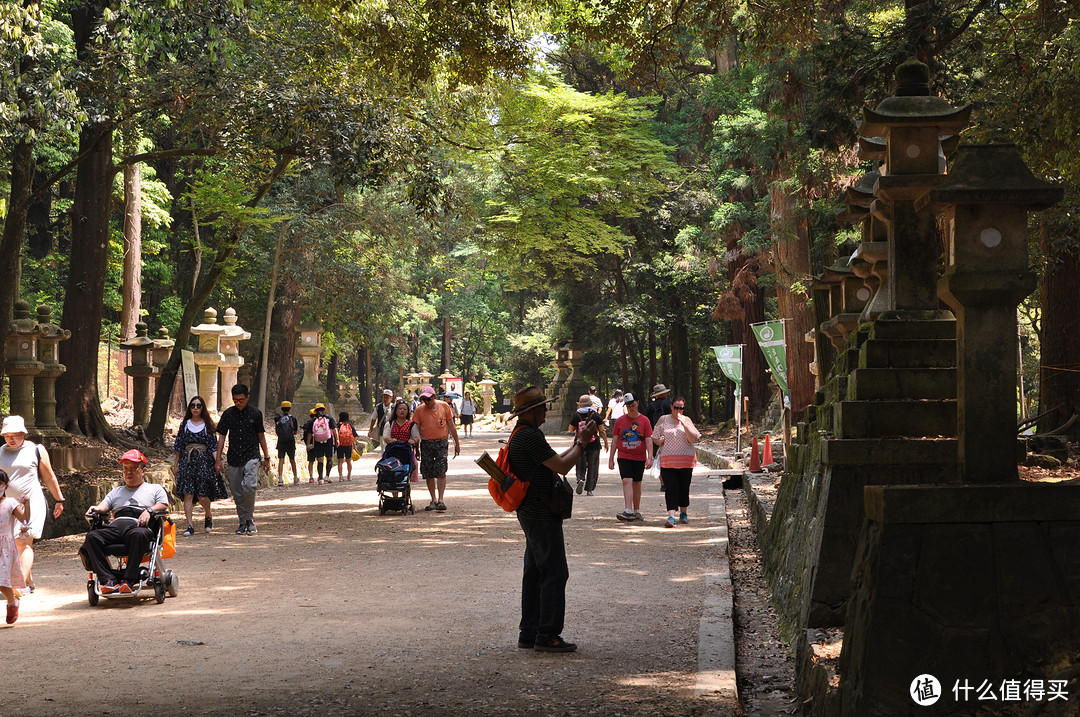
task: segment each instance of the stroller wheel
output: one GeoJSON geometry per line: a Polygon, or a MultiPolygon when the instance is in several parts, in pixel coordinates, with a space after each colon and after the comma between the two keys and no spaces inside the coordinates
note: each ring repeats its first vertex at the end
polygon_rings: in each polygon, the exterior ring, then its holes
{"type": "Polygon", "coordinates": [[[153,585],[154,589],[154,596],[157,603],[160,604],[164,602],[165,598],[165,586],[161,580],[156,580],[153,585]]]}
{"type": "Polygon", "coordinates": [[[179,581],[177,576],[173,571],[167,570],[164,575],[165,586],[168,597],[177,597],[179,586],[179,581]]]}
{"type": "Polygon", "coordinates": [[[87,585],[88,595],[88,602],[90,606],[96,606],[99,602],[99,596],[96,590],[94,580],[89,580],[87,585]]]}

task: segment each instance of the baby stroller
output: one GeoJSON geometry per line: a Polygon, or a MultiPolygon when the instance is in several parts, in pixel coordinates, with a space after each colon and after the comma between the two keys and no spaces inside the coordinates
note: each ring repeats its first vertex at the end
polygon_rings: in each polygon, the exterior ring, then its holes
{"type": "Polygon", "coordinates": [[[377,488],[379,495],[379,515],[400,510],[403,515],[415,512],[411,497],[410,476],[415,466],[415,459],[411,446],[405,442],[395,442],[387,445],[380,460],[376,464],[375,468],[377,475],[377,488]],[[396,498],[393,493],[399,494],[396,498]]]}
{"type": "MultiPolygon", "coordinates": [[[[142,560],[138,585],[132,585],[131,593],[102,593],[98,579],[86,554],[80,550],[79,556],[84,568],[88,570],[88,601],[91,606],[96,606],[101,598],[138,598],[144,588],[151,590],[157,603],[163,603],[166,596],[177,597],[180,582],[173,571],[166,569],[164,557],[172,557],[175,551],[175,525],[167,511],[154,511],[148,525],[152,534],[148,550],[142,560]],[[172,535],[167,542],[166,535],[172,535]]],[[[127,547],[121,543],[106,546],[105,553],[110,556],[115,571],[120,572],[125,569],[127,562],[127,547]]],[[[112,520],[108,515],[95,512],[87,515],[91,531],[108,525],[112,520]]]]}

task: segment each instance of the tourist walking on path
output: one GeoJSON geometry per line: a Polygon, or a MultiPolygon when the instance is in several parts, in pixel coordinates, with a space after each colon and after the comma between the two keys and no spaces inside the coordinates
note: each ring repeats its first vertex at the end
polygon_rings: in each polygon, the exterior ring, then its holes
{"type": "Polygon", "coordinates": [[[590,386],[588,390],[588,396],[594,409],[598,413],[604,412],[604,403],[602,399],[598,394],[596,386],[590,386]]]}
{"type": "Polygon", "coordinates": [[[476,411],[476,406],[472,398],[470,391],[465,390],[460,413],[460,420],[464,435],[471,437],[473,429],[474,415],[476,411]]]}
{"type": "MultiPolygon", "coordinates": [[[[350,422],[350,418],[348,412],[340,412],[337,427],[337,443],[336,450],[338,479],[342,480],[342,464],[345,463],[347,470],[347,476],[343,479],[351,481],[351,475],[356,431],[350,422]]],[[[329,468],[326,475],[329,477],[329,468]]]]}
{"type": "Polygon", "coordinates": [[[305,447],[305,453],[307,464],[307,474],[309,477],[309,483],[315,483],[314,472],[314,464],[315,458],[313,450],[309,447],[311,440],[311,435],[315,414],[315,408],[309,409],[309,417],[302,428],[302,442],[305,447]]]}
{"type": "MultiPolygon", "coordinates": [[[[383,390],[382,394],[381,403],[377,405],[371,416],[369,428],[369,438],[377,443],[375,445],[380,445],[384,428],[392,410],[394,394],[392,390],[388,388],[383,390]]],[[[381,444],[384,448],[386,444],[381,444]]]]}
{"type": "Polygon", "coordinates": [[[223,412],[216,430],[220,437],[216,451],[215,467],[218,472],[225,472],[221,457],[227,438],[229,446],[227,457],[229,487],[233,495],[239,522],[236,535],[258,533],[253,519],[260,458],[269,472],[270,460],[261,411],[248,404],[249,390],[245,384],[237,384],[230,389],[234,405],[223,412]]]}
{"type": "MultiPolygon", "coordinates": [[[[393,443],[403,443],[409,446],[410,454],[410,480],[414,479],[418,469],[415,451],[420,442],[419,428],[410,418],[410,411],[409,404],[402,398],[398,398],[393,405],[392,418],[387,421],[382,438],[383,443],[387,446],[393,443]]],[[[397,497],[396,492],[393,497],[397,497]]]]}
{"type": "Polygon", "coordinates": [[[176,479],[176,493],[183,496],[187,527],[182,535],[189,536],[194,535],[193,508],[196,498],[204,511],[204,531],[209,534],[212,529],[211,501],[229,497],[218,488],[218,474],[215,468],[215,455],[218,445],[214,421],[207,411],[205,402],[201,396],[195,396],[190,401],[174,442],[175,459],[173,465],[173,472],[176,479]]]}
{"type": "Polygon", "coordinates": [[[653,431],[652,442],[658,447],[664,447],[659,459],[668,516],[664,527],[673,528],[677,523],[688,524],[689,491],[693,469],[696,464],[696,449],[692,445],[702,437],[690,418],[685,415],[686,401],[679,395],[672,403],[672,413],[660,418],[653,431]]]}
{"type": "Polygon", "coordinates": [[[324,466],[325,468],[325,482],[330,483],[330,472],[337,442],[337,424],[334,419],[326,414],[326,409],[324,403],[317,403],[314,409],[315,413],[313,419],[307,446],[310,461],[312,456],[318,465],[318,483],[322,484],[324,480],[324,466]]]}
{"type": "Polygon", "coordinates": [[[283,481],[283,471],[284,461],[287,456],[292,469],[295,485],[299,485],[300,479],[295,460],[296,446],[295,437],[299,430],[298,421],[291,413],[292,404],[288,401],[282,401],[280,405],[281,413],[275,417],[275,431],[277,439],[277,444],[276,448],[278,457],[277,474],[277,486],[286,485],[283,481]]]}
{"type": "Polygon", "coordinates": [[[607,434],[600,415],[596,410],[588,394],[584,394],[579,397],[577,410],[571,419],[568,431],[576,434],[576,440],[582,440],[580,435],[583,427],[591,421],[597,428],[597,432],[585,446],[584,450],[576,465],[577,486],[576,491],[579,495],[584,490],[588,496],[592,496],[598,480],[601,445],[602,440],[604,451],[608,450],[607,434]]]}
{"type": "Polygon", "coordinates": [[[671,402],[669,398],[670,391],[664,384],[660,383],[655,385],[650,395],[650,401],[644,413],[649,420],[654,427],[662,416],[671,414],[671,402]]]}
{"type": "Polygon", "coordinates": [[[6,472],[0,470],[0,592],[6,600],[6,624],[12,624],[17,620],[19,607],[19,598],[26,586],[19,554],[13,535],[15,521],[30,522],[30,499],[25,496],[19,498],[3,497],[9,485],[9,478],[6,472]]]}
{"type": "Polygon", "coordinates": [[[529,386],[518,391],[514,397],[514,410],[510,416],[518,416],[518,425],[511,437],[508,450],[511,471],[521,479],[530,482],[528,490],[516,514],[526,538],[523,573],[518,648],[562,653],[575,651],[576,645],[561,638],[565,614],[565,587],[569,576],[561,515],[555,513],[544,498],[551,494],[557,479],[556,474],[565,474],[581,459],[585,446],[595,438],[597,427],[591,419],[581,429],[572,446],[559,455],[550,446],[540,428],[545,421],[549,400],[537,386],[529,386]]]}
{"type": "Polygon", "coordinates": [[[4,493],[8,497],[18,499],[25,497],[29,498],[31,520],[16,522],[14,528],[16,545],[19,555],[27,591],[32,593],[36,588],[32,575],[34,557],[33,542],[41,538],[47,510],[42,483],[46,486],[55,501],[52,513],[58,519],[64,510],[64,497],[52,467],[48,452],[45,448],[26,439],[27,431],[23,418],[17,415],[11,415],[4,419],[0,432],[5,440],[0,452],[0,469],[8,474],[8,485],[4,493]]]}
{"type": "Polygon", "coordinates": [[[424,511],[447,511],[444,498],[448,465],[448,437],[452,435],[455,446],[455,459],[460,453],[460,441],[453,418],[453,411],[447,403],[436,399],[434,389],[430,386],[425,386],[420,393],[421,404],[413,414],[413,420],[419,428],[420,442],[420,471],[426,481],[431,501],[424,511]]]}
{"type": "Polygon", "coordinates": [[[604,420],[604,426],[613,425],[616,420],[624,414],[623,399],[623,391],[620,389],[616,389],[608,403],[604,420]]]}
{"type": "Polygon", "coordinates": [[[651,421],[639,413],[637,398],[629,392],[624,395],[625,414],[618,419],[615,424],[609,453],[609,469],[614,469],[617,456],[620,476],[622,480],[624,499],[624,511],[615,516],[620,520],[628,522],[644,520],[640,510],[640,506],[644,471],[652,466],[651,421]]]}

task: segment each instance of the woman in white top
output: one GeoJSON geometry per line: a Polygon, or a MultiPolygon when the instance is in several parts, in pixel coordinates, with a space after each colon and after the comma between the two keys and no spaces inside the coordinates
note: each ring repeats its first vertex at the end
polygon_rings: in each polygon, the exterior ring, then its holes
{"type": "Polygon", "coordinates": [[[474,417],[476,410],[475,404],[472,399],[470,391],[465,391],[460,412],[460,420],[463,430],[467,436],[471,436],[474,417]]]}
{"type": "Polygon", "coordinates": [[[31,573],[34,556],[32,545],[34,540],[41,539],[47,506],[41,483],[43,481],[56,501],[53,510],[54,518],[59,518],[64,508],[64,498],[53,469],[46,449],[26,439],[27,431],[22,416],[12,415],[4,419],[0,432],[3,436],[4,445],[0,452],[0,467],[9,475],[9,483],[4,495],[17,499],[27,497],[30,501],[30,522],[15,522],[15,539],[28,592],[33,592],[35,588],[31,573]]]}
{"type": "Polygon", "coordinates": [[[193,518],[193,507],[196,498],[204,510],[204,532],[209,533],[212,529],[211,500],[227,497],[218,494],[217,475],[214,464],[218,441],[214,423],[201,396],[194,396],[189,402],[184,418],[181,422],[174,445],[176,454],[173,469],[176,480],[176,494],[184,496],[184,507],[188,524],[183,536],[194,535],[193,518]]]}
{"type": "Polygon", "coordinates": [[[623,393],[620,389],[616,389],[608,403],[607,410],[604,420],[604,425],[614,425],[615,421],[625,413],[623,398],[623,393]]]}

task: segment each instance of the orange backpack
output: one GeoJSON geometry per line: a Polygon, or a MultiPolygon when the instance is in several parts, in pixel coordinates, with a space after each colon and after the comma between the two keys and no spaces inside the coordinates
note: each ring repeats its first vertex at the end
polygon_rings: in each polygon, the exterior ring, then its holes
{"type": "Polygon", "coordinates": [[[510,468],[509,455],[510,443],[518,430],[516,427],[505,445],[501,447],[497,459],[493,462],[498,471],[493,473],[489,481],[489,492],[497,504],[508,512],[513,512],[519,508],[528,490],[530,482],[521,479],[514,475],[510,468]],[[502,477],[497,476],[501,471],[502,477]]]}
{"type": "Polygon", "coordinates": [[[346,423],[340,423],[338,429],[338,433],[339,445],[344,446],[353,446],[355,439],[355,435],[350,424],[346,423]]]}

